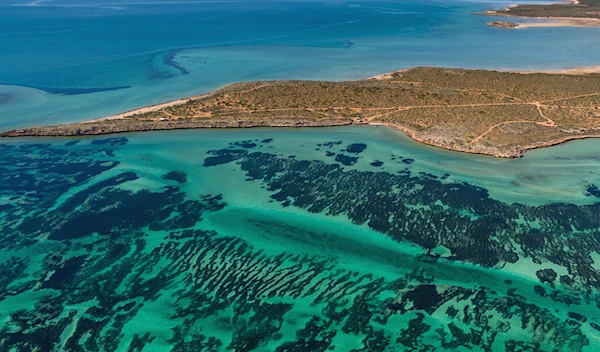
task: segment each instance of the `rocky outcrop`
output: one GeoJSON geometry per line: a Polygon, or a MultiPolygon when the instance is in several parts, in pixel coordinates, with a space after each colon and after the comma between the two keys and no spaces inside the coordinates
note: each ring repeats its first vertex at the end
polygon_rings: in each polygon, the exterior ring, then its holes
{"type": "Polygon", "coordinates": [[[9,131],[1,134],[0,137],[11,137],[42,136],[49,137],[99,135],[119,133],[161,130],[190,129],[207,128],[239,128],[262,127],[313,127],[340,126],[352,124],[352,120],[348,119],[325,119],[321,120],[285,119],[261,120],[242,120],[242,121],[226,119],[193,119],[162,121],[146,121],[123,119],[115,119],[102,121],[39,127],[34,127],[9,131]]]}
{"type": "Polygon", "coordinates": [[[492,21],[494,22],[489,22],[488,21],[487,26],[491,26],[493,27],[509,29],[512,28],[516,28],[520,25],[519,24],[511,22],[501,21],[492,21]]]}

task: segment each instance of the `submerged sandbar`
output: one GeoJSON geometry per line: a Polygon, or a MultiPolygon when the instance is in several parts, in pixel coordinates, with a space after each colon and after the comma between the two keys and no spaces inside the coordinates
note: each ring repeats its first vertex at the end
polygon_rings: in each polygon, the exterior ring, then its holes
{"type": "Polygon", "coordinates": [[[87,122],[13,130],[0,135],[4,137],[35,136],[77,136],[139,131],[201,128],[293,127],[356,125],[384,125],[401,129],[416,141],[456,151],[484,154],[500,157],[520,157],[525,150],[558,144],[569,140],[596,137],[600,137],[600,75],[597,68],[566,70],[553,73],[509,72],[421,67],[391,73],[359,81],[330,82],[318,81],[268,81],[233,84],[207,94],[134,110],[126,113],[87,122]]]}

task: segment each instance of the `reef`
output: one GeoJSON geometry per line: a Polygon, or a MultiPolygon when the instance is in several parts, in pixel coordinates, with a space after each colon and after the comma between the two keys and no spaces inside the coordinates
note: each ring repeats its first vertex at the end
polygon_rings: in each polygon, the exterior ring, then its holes
{"type": "MultiPolygon", "coordinates": [[[[144,186],[144,173],[121,167],[117,156],[129,147],[127,139],[109,139],[68,143],[0,145],[0,199],[13,199],[0,207],[0,271],[0,306],[5,323],[0,328],[0,350],[41,351],[144,351],[160,348],[175,351],[290,351],[489,350],[558,350],[581,351],[595,340],[590,333],[599,329],[598,274],[589,253],[598,250],[598,205],[553,204],[538,206],[510,205],[491,199],[485,189],[405,170],[401,175],[378,171],[360,171],[329,158],[327,162],[258,151],[272,140],[233,142],[206,155],[202,170],[225,169],[246,175],[246,187],[264,187],[273,201],[327,216],[346,216],[356,224],[364,224],[400,242],[421,245],[424,254],[408,260],[415,270],[386,276],[375,270],[350,269],[334,257],[303,253],[290,246],[282,250],[266,249],[250,239],[207,228],[204,219],[228,211],[227,195],[209,193],[199,182],[190,193],[181,186],[194,180],[179,169],[157,174],[163,185],[151,189],[144,186]],[[523,288],[509,280],[476,287],[468,283],[473,271],[495,275],[505,264],[517,262],[522,257],[567,268],[568,275],[558,274],[549,267],[538,273],[537,288],[523,288]],[[466,280],[450,283],[434,269],[446,265],[466,280]],[[452,253],[442,258],[434,249],[446,246],[452,253]]],[[[395,258],[368,252],[358,239],[335,245],[325,236],[288,223],[253,219],[251,225],[260,235],[276,232],[300,242],[314,242],[326,247],[345,246],[363,256],[396,263],[395,258]]],[[[320,143],[350,153],[361,148],[341,143],[320,143]]]]}
{"type": "MultiPolygon", "coordinates": [[[[511,205],[490,198],[487,190],[467,184],[442,182],[450,175],[412,174],[409,170],[399,174],[376,171],[345,170],[342,166],[349,166],[345,159],[337,160],[341,164],[283,158],[273,154],[234,149],[213,150],[206,161],[219,158],[219,165],[236,160],[249,179],[262,181],[266,189],[273,192],[272,199],[316,213],[324,213],[331,216],[345,215],[356,224],[364,224],[395,239],[414,243],[429,251],[439,247],[449,248],[452,253],[446,260],[464,261],[490,267],[501,267],[508,263],[515,263],[521,258],[530,258],[535,262],[549,262],[568,268],[567,282],[585,289],[600,289],[600,272],[593,267],[592,253],[600,250],[600,219],[596,216],[600,210],[600,203],[580,206],[556,203],[539,206],[511,205]],[[563,248],[577,248],[577,251],[567,251],[563,248]]],[[[558,275],[549,269],[538,273],[541,282],[554,282],[558,275]]],[[[204,162],[206,166],[214,166],[213,162],[204,162]]]]}

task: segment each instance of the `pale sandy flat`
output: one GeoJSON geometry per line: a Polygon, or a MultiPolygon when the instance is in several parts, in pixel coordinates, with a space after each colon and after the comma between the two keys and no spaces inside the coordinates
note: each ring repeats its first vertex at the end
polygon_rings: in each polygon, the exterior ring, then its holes
{"type": "Polygon", "coordinates": [[[558,17],[554,18],[547,19],[543,18],[538,18],[543,21],[537,22],[529,22],[523,23],[519,22],[517,27],[514,28],[519,29],[539,27],[600,27],[600,19],[592,18],[567,18],[558,17]]]}
{"type": "MultiPolygon", "coordinates": [[[[130,110],[126,112],[110,116],[100,118],[91,120],[92,121],[97,121],[119,119],[129,117],[136,114],[141,114],[149,112],[156,111],[160,110],[160,109],[185,103],[191,100],[197,99],[205,96],[208,94],[202,94],[204,95],[193,96],[167,102],[149,106],[137,109],[130,110]]],[[[90,122],[89,120],[85,122],[90,122]]]]}

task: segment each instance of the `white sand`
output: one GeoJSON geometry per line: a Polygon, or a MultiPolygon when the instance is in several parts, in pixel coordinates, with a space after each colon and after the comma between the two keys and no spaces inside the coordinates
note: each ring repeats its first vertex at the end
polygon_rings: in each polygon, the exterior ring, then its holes
{"type": "Polygon", "coordinates": [[[137,114],[141,114],[149,112],[156,111],[168,107],[182,104],[186,103],[190,100],[195,100],[206,96],[209,94],[202,94],[204,95],[193,96],[167,102],[159,104],[148,106],[142,108],[130,110],[126,112],[110,116],[99,118],[90,121],[98,121],[107,120],[120,119],[131,116],[137,114]]]}
{"type": "Polygon", "coordinates": [[[530,28],[535,27],[600,27],[600,19],[594,18],[579,18],[557,17],[553,17],[551,18],[535,18],[543,21],[538,22],[518,22],[516,29],[530,28]]]}

